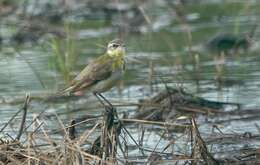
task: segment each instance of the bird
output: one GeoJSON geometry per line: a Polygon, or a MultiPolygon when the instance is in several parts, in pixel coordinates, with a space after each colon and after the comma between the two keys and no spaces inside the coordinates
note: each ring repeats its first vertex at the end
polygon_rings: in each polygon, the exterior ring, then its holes
{"type": "Polygon", "coordinates": [[[228,51],[233,50],[237,51],[240,49],[244,50],[246,53],[247,51],[251,45],[252,41],[251,37],[248,35],[242,35],[240,36],[228,33],[222,33],[217,35],[207,42],[206,46],[208,50],[209,50],[212,52],[216,52],[219,54],[221,54],[221,52],[225,52],[226,55],[228,51]]]}
{"type": "Polygon", "coordinates": [[[255,34],[256,29],[258,25],[256,24],[254,24],[251,28],[251,30],[238,35],[230,33],[220,33],[215,36],[209,40],[206,44],[206,48],[211,52],[216,53],[219,55],[222,53],[228,54],[228,52],[232,50],[236,52],[234,53],[239,53],[240,50],[242,50],[245,52],[247,52],[252,45],[253,43],[253,38],[255,34]]]}
{"type": "Polygon", "coordinates": [[[75,95],[79,92],[87,93],[91,92],[96,95],[96,94],[100,94],[107,91],[117,84],[117,82],[121,80],[124,74],[125,70],[125,58],[126,50],[124,42],[120,39],[114,39],[108,43],[107,48],[105,54],[95,59],[86,66],[71,82],[68,87],[59,92],[60,95],[75,95]]]}

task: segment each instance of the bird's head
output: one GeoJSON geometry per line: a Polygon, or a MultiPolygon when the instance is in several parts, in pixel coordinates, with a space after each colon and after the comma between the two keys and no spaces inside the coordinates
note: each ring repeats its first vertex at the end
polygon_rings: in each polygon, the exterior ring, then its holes
{"type": "Polygon", "coordinates": [[[114,39],[116,40],[113,40],[108,43],[107,50],[107,54],[111,57],[123,57],[125,54],[125,46],[122,40],[118,39],[114,39]]]}

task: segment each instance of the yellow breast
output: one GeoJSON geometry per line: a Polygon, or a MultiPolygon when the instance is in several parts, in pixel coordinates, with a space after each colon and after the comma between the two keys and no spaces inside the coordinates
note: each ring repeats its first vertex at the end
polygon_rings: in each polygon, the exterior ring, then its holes
{"type": "Polygon", "coordinates": [[[123,69],[124,67],[124,59],[122,57],[118,57],[117,59],[116,57],[112,64],[112,70],[114,71],[119,69],[123,69]]]}

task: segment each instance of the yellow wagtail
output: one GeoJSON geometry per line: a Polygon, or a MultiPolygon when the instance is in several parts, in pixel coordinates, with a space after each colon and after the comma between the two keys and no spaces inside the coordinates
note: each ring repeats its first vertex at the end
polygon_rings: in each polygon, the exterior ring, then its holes
{"type": "Polygon", "coordinates": [[[122,77],[125,69],[125,63],[124,59],[125,55],[125,46],[121,40],[120,39],[116,39],[109,42],[107,48],[106,53],[103,55],[94,60],[90,63],[75,77],[67,88],[63,90],[60,94],[69,94],[69,95],[84,91],[94,93],[95,95],[98,94],[102,93],[108,90],[114,86],[122,77]]]}

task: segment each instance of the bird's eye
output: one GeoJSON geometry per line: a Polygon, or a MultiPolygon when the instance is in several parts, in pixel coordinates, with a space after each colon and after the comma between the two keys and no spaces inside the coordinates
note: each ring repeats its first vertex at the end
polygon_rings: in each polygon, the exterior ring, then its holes
{"type": "Polygon", "coordinates": [[[113,44],[112,47],[114,48],[116,48],[120,45],[117,44],[113,44]]]}

